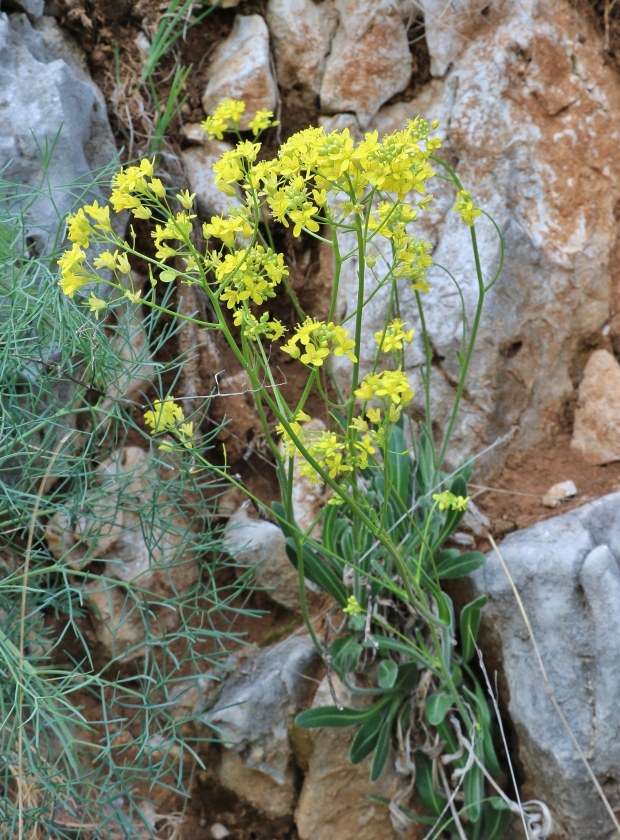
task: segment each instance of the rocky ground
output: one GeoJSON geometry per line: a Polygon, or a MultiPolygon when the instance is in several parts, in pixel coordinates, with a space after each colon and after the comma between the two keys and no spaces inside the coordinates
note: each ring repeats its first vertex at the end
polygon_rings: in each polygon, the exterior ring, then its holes
{"type": "MultiPolygon", "coordinates": [[[[472,488],[475,502],[488,519],[496,539],[620,489],[620,448],[612,442],[617,427],[603,424],[602,435],[611,439],[609,457],[592,454],[591,441],[571,446],[579,413],[588,410],[578,387],[593,349],[617,354],[620,345],[616,290],[604,296],[590,274],[603,270],[611,277],[618,249],[612,234],[615,202],[605,193],[596,212],[584,204],[583,215],[589,236],[603,231],[598,241],[600,264],[590,252],[584,267],[567,241],[579,234],[569,198],[558,197],[552,185],[544,195],[563,225],[557,230],[534,204],[540,197],[524,172],[532,165],[537,179],[549,167],[565,173],[578,166],[583,150],[555,161],[541,152],[539,163],[514,158],[507,170],[500,163],[510,143],[491,139],[496,172],[485,182],[487,163],[474,153],[476,107],[493,122],[494,108],[475,102],[484,93],[470,80],[478,71],[476,63],[488,61],[483,38],[476,54],[476,28],[491,34],[504,4],[469,3],[474,22],[464,17],[463,26],[444,26],[443,3],[397,3],[382,22],[389,42],[383,53],[380,37],[371,49],[385,61],[381,67],[356,68],[368,87],[382,75],[375,102],[361,101],[352,80],[347,88],[346,38],[342,33],[342,63],[330,71],[324,55],[313,64],[310,60],[315,43],[306,33],[305,49],[286,51],[287,11],[322,19],[315,31],[333,39],[338,20],[346,22],[346,3],[338,2],[339,20],[331,4],[256,0],[224,2],[200,23],[187,28],[152,73],[152,86],[144,77],[145,58],[170,4],[153,0],[57,0],[51,7],[61,26],[75,38],[85,52],[88,71],[103,92],[118,149],[128,158],[146,154],[177,66],[192,66],[182,91],[185,101],[167,128],[161,150],[171,178],[188,178],[193,163],[206,153],[195,127],[205,116],[205,95],[219,96],[213,60],[234,31],[237,14],[267,20],[273,41],[266,72],[275,75],[275,109],[282,124],[266,149],[325,116],[341,115],[359,130],[398,118],[410,104],[434,102],[452,117],[446,96],[456,112],[447,145],[453,159],[463,158],[501,219],[509,241],[508,257],[531,265],[523,274],[508,266],[507,285],[532,281],[531,301],[511,290],[491,308],[492,322],[485,336],[490,361],[475,371],[480,381],[472,386],[472,437],[460,442],[481,449],[508,435],[509,444],[482,466],[472,488]],[[469,64],[461,65],[461,86],[469,85],[467,102],[457,100],[457,85],[433,100],[438,88],[469,49],[469,64]],[[535,275],[544,273],[557,296],[551,302],[553,324],[540,326],[540,313],[550,297],[536,285],[535,275]],[[543,498],[554,484],[572,480],[577,492],[553,508],[543,498]],[[562,306],[580,282],[593,304],[581,318],[574,312],[584,305],[562,306]],[[517,169],[519,184],[502,192],[496,184],[511,181],[517,169]],[[537,356],[542,345],[549,372],[541,371],[537,356]],[[420,11],[436,15],[426,29],[420,11]],[[560,335],[565,318],[575,335],[560,335]],[[505,199],[511,210],[504,218],[499,203],[505,199]],[[399,43],[406,56],[391,55],[399,43]],[[498,381],[498,364],[508,385],[498,381]],[[536,225],[547,231],[537,239],[536,225]],[[495,334],[507,330],[503,341],[495,334]]],[[[559,126],[558,115],[579,107],[576,120],[593,120],[602,139],[604,121],[595,108],[600,91],[613,103],[620,104],[620,7],[608,0],[557,0],[561,44],[570,43],[574,73],[559,56],[551,72],[543,65],[550,23],[542,12],[541,36],[510,48],[513,91],[498,87],[506,101],[517,102],[550,144],[559,131],[576,131],[576,123],[559,126]],[[534,67],[533,77],[524,94],[518,83],[534,67]],[[552,92],[554,73],[566,74],[552,92]],[[590,39],[582,54],[574,45],[590,39]]],[[[312,802],[297,799],[303,775],[287,778],[290,800],[266,818],[264,799],[255,804],[232,793],[225,776],[254,772],[237,766],[215,771],[217,747],[206,753],[208,770],[191,772],[192,800],[182,804],[170,798],[161,801],[162,812],[184,809],[180,837],[197,840],[228,837],[232,840],[290,840],[320,837],[312,827],[312,802]],[[302,813],[296,829],[284,815],[296,802],[302,813]]],[[[267,501],[275,498],[275,482],[260,447],[258,427],[243,396],[226,412],[233,417],[226,443],[246,483],[267,501]]],[[[291,268],[291,284],[310,309],[328,282],[319,252],[309,244],[302,250],[283,240],[291,268]]],[[[261,646],[273,643],[296,627],[297,619],[286,608],[258,599],[271,612],[261,621],[242,626],[261,646]]],[[[618,185],[620,165],[606,146],[584,181],[585,189],[604,191],[618,185]]],[[[185,374],[187,393],[209,393],[213,384],[207,355],[185,374]]],[[[616,373],[603,369],[603,403],[609,402],[607,384],[616,373]]],[[[290,389],[296,388],[294,368],[285,368],[290,389]]],[[[450,344],[437,330],[438,349],[450,344]]],[[[596,416],[607,409],[589,402],[596,416]]],[[[534,145],[534,131],[522,141],[534,145]]],[[[479,548],[488,548],[483,536],[479,537],[479,548]]],[[[365,39],[366,29],[352,38],[365,39]]],[[[351,836],[363,837],[355,827],[351,836]]]]}

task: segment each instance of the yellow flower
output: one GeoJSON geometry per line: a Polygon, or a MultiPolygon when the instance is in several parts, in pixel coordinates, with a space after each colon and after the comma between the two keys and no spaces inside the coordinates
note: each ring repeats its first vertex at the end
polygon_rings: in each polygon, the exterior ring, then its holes
{"type": "Polygon", "coordinates": [[[384,331],[376,332],[374,336],[376,342],[381,352],[388,353],[403,350],[403,345],[411,342],[414,333],[414,329],[404,330],[407,325],[398,318],[394,318],[387,326],[384,331]]]}
{"type": "Polygon", "coordinates": [[[317,367],[321,366],[330,353],[337,355],[346,355],[355,363],[356,357],[352,351],[355,345],[354,340],[349,338],[349,332],[344,328],[331,322],[327,323],[308,317],[301,325],[297,325],[295,333],[281,349],[293,358],[298,359],[305,364],[317,367]],[[299,343],[303,346],[304,352],[297,346],[299,343]]]}
{"type": "Polygon", "coordinates": [[[216,107],[212,115],[206,118],[201,124],[210,139],[216,138],[222,141],[224,133],[232,128],[236,129],[245,109],[245,104],[243,101],[231,99],[225,99],[216,107]]]}
{"type": "Polygon", "coordinates": [[[325,358],[329,355],[329,349],[326,347],[315,347],[312,343],[307,345],[306,352],[300,355],[299,359],[304,364],[317,367],[322,366],[325,358]]]}
{"type": "Polygon", "coordinates": [[[166,397],[164,401],[155,400],[153,410],[144,413],[144,419],[146,424],[152,428],[151,435],[161,432],[175,430],[177,423],[182,423],[185,419],[183,409],[177,404],[176,404],[173,397],[166,397]]]}
{"type": "Polygon", "coordinates": [[[99,312],[107,307],[107,303],[103,300],[96,297],[92,291],[87,302],[89,307],[90,311],[95,313],[95,317],[97,320],[99,316],[99,312]]]}
{"type": "Polygon", "coordinates": [[[352,422],[348,427],[362,433],[366,433],[368,430],[368,423],[361,417],[353,417],[352,422]]]}
{"type": "Polygon", "coordinates": [[[94,227],[99,230],[108,233],[112,231],[110,220],[110,209],[109,205],[99,206],[96,200],[90,205],[85,205],[84,210],[93,220],[95,223],[94,227]]]}
{"type": "Polygon", "coordinates": [[[67,238],[73,243],[85,248],[89,248],[89,238],[92,234],[92,229],[90,223],[85,214],[83,208],[80,208],[75,215],[70,215],[67,219],[67,238]]]}
{"type": "Polygon", "coordinates": [[[116,262],[118,271],[123,274],[130,274],[131,268],[127,253],[122,253],[118,255],[116,262]]]}
{"type": "Polygon", "coordinates": [[[413,392],[410,387],[408,380],[404,372],[400,370],[392,371],[387,370],[376,373],[371,373],[366,375],[355,392],[355,397],[367,401],[377,397],[390,400],[394,405],[404,406],[410,402],[413,397],[413,392]]]}
{"type": "Polygon", "coordinates": [[[95,268],[104,268],[113,271],[117,269],[118,249],[113,254],[107,250],[102,252],[94,259],[93,264],[95,268]]]}
{"type": "Polygon", "coordinates": [[[74,293],[85,285],[91,278],[83,272],[81,267],[86,258],[86,254],[78,244],[74,243],[71,249],[64,252],[57,262],[61,269],[61,276],[59,283],[65,296],[72,298],[74,293]]]}
{"type": "Polygon", "coordinates": [[[439,493],[433,494],[432,498],[438,505],[439,511],[449,510],[458,511],[462,511],[466,510],[470,497],[456,496],[450,490],[446,490],[439,493]]]}
{"type": "Polygon", "coordinates": [[[269,111],[270,110],[259,109],[256,113],[253,119],[249,122],[248,127],[252,132],[254,136],[256,136],[266,129],[278,125],[278,121],[273,120],[273,112],[269,111]]]}
{"type": "Polygon", "coordinates": [[[164,198],[166,195],[166,190],[163,184],[159,178],[152,178],[149,185],[151,189],[157,198],[164,198]]]}
{"type": "Polygon", "coordinates": [[[244,172],[235,153],[235,149],[230,151],[225,152],[213,166],[213,171],[215,175],[214,181],[218,189],[225,194],[231,196],[236,196],[235,184],[239,183],[244,178],[244,172]]]}
{"type": "Polygon", "coordinates": [[[299,209],[291,210],[289,213],[290,220],[294,223],[293,236],[298,237],[300,234],[303,227],[311,232],[315,232],[319,231],[320,227],[313,217],[318,212],[318,208],[313,205],[309,202],[304,202],[303,206],[299,209]]]}
{"type": "Polygon", "coordinates": [[[140,204],[136,207],[132,208],[131,212],[134,217],[140,219],[146,220],[152,217],[152,213],[151,209],[140,204]]]}
{"type": "Polygon", "coordinates": [[[213,216],[209,223],[204,223],[202,227],[203,235],[206,239],[213,237],[220,239],[227,248],[232,249],[235,247],[236,237],[239,233],[243,238],[249,238],[252,234],[253,228],[249,221],[240,216],[235,216],[224,218],[220,216],[213,216]]]}
{"type": "Polygon", "coordinates": [[[193,447],[193,438],[194,430],[192,421],[188,421],[188,422],[181,424],[177,431],[179,439],[183,446],[188,449],[193,447]]]}
{"type": "Polygon", "coordinates": [[[343,612],[348,615],[353,616],[365,613],[365,611],[360,605],[355,596],[352,595],[347,598],[347,606],[343,608],[343,612]]]}
{"type": "Polygon", "coordinates": [[[457,197],[457,201],[454,207],[454,210],[459,213],[464,223],[471,227],[474,225],[475,218],[481,215],[481,210],[474,205],[468,192],[464,190],[460,190],[457,197]]]}
{"type": "Polygon", "coordinates": [[[141,176],[153,177],[155,157],[151,160],[143,157],[137,169],[141,176]]]}
{"type": "Polygon", "coordinates": [[[175,195],[177,199],[186,210],[191,210],[193,205],[193,201],[196,195],[195,192],[190,194],[186,188],[175,195]]]}

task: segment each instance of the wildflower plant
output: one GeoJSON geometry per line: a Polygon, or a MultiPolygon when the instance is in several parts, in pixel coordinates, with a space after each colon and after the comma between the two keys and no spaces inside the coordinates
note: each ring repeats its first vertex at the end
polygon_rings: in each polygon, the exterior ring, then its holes
{"type": "MultiPolygon", "coordinates": [[[[299,573],[301,603],[309,631],[329,666],[349,688],[373,699],[363,711],[335,706],[300,713],[299,726],[356,726],[350,757],[355,763],[372,754],[371,777],[379,777],[395,744],[424,807],[405,816],[434,826],[429,837],[451,830],[487,840],[500,836],[509,816],[498,798],[488,798],[486,781],[500,770],[493,745],[490,708],[471,665],[484,597],[457,610],[443,584],[482,565],[485,556],[446,545],[467,510],[471,461],[450,473],[444,465],[475,343],[485,296],[498,277],[484,279],[477,248],[475,221],[481,214],[451,168],[435,157],[440,144],[432,126],[420,117],[381,139],[375,130],[356,143],[348,132],[309,128],[290,136],[271,160],[262,157],[260,136],[276,123],[268,112],[257,113],[245,136],[239,130],[244,103],[226,99],[202,124],[209,138],[236,134],[239,142],[212,167],[218,188],[235,200],[226,214],[199,221],[192,196],[185,191],[172,194],[162,186],[149,159],[122,169],[114,178],[109,208],[87,206],[67,221],[70,247],[60,261],[62,290],[99,312],[123,302],[160,309],[159,292],[170,285],[199,287],[208,301],[209,318],[194,322],[221,335],[244,370],[275,465],[282,498],[267,511],[282,527],[290,558],[299,573]],[[472,264],[479,296],[470,323],[463,312],[463,337],[458,355],[459,378],[448,423],[438,440],[432,435],[430,346],[424,316],[427,270],[432,263],[430,243],[415,235],[415,221],[431,207],[430,181],[436,175],[455,185],[455,209],[471,230],[472,264]],[[285,256],[274,248],[274,226],[330,244],[334,257],[333,280],[326,318],[304,310],[290,287],[285,256]],[[390,290],[384,328],[376,332],[375,363],[363,370],[360,363],[364,309],[368,302],[368,276],[377,289],[390,290]],[[317,638],[306,609],[305,580],[309,579],[333,597],[340,624],[327,648],[317,638]],[[310,526],[302,531],[294,519],[293,494],[295,463],[304,477],[324,487],[326,503],[310,526]],[[128,238],[115,236],[107,214],[124,210],[151,225],[154,254],[141,253],[130,225],[128,238]],[[305,380],[299,394],[287,401],[273,360],[279,350],[299,365],[305,380]],[[357,261],[358,294],[343,323],[337,317],[342,268],[348,260],[357,261]],[[411,381],[405,369],[415,329],[419,331],[428,357],[422,361],[419,384],[411,381]],[[288,294],[296,313],[296,324],[285,324],[273,314],[273,302],[288,294]],[[406,286],[415,293],[417,324],[402,321],[400,299],[406,286]],[[101,283],[101,266],[109,270],[109,295],[93,305],[86,296],[93,283],[101,283]],[[137,261],[146,268],[150,281],[146,290],[132,288],[128,265],[137,261]],[[420,384],[427,416],[415,423],[410,410],[420,384]],[[328,426],[318,427],[309,408],[320,396],[328,426]],[[333,376],[333,361],[349,364],[348,387],[333,376]],[[389,256],[378,256],[377,241],[385,240],[389,256]],[[98,244],[99,256],[90,256],[90,242],[98,244]]],[[[196,444],[180,407],[172,397],[156,404],[144,415],[149,431],[196,465],[235,482],[225,462],[218,463],[196,444]]]]}

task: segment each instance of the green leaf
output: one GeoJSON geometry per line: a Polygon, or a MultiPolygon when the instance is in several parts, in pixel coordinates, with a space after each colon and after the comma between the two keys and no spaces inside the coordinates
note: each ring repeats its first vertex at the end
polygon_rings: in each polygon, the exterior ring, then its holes
{"type": "Polygon", "coordinates": [[[411,492],[411,481],[412,463],[410,457],[409,447],[402,430],[398,425],[391,425],[389,433],[385,469],[391,492],[398,498],[400,511],[408,509],[411,492]]]}
{"type": "Polygon", "coordinates": [[[465,664],[470,661],[475,651],[475,643],[479,628],[482,610],[487,602],[487,596],[481,595],[473,601],[469,603],[462,609],[460,617],[461,645],[461,651],[463,663],[465,664]]]}
{"type": "Polygon", "coordinates": [[[362,724],[359,728],[354,737],[350,747],[349,758],[352,764],[356,764],[360,762],[374,750],[379,735],[379,731],[383,723],[383,718],[380,711],[362,724]]]}
{"type": "Polygon", "coordinates": [[[397,664],[392,660],[386,659],[388,660],[382,660],[378,668],[378,683],[381,688],[390,689],[395,685],[399,670],[397,664]]]}
{"type": "Polygon", "coordinates": [[[432,783],[432,765],[430,759],[420,751],[418,750],[415,755],[416,777],[416,789],[425,806],[436,816],[442,812],[446,804],[446,799],[436,792],[432,783]]]}
{"type": "Polygon", "coordinates": [[[380,652],[392,651],[407,655],[413,661],[427,668],[436,666],[435,661],[426,656],[414,645],[406,643],[396,639],[385,637],[376,636],[374,640],[380,652]]]}
{"type": "Polygon", "coordinates": [[[341,675],[353,672],[357,669],[363,649],[362,645],[358,642],[356,637],[349,635],[335,640],[330,647],[330,652],[334,669],[341,675]]]}
{"type": "Polygon", "coordinates": [[[418,488],[418,496],[422,498],[430,494],[437,485],[437,471],[435,467],[435,461],[436,455],[432,432],[425,424],[421,424],[417,442],[416,463],[417,467],[416,472],[416,481],[418,488]]]}
{"type": "MultiPolygon", "coordinates": [[[[302,547],[302,555],[304,567],[304,576],[316,584],[324,591],[333,597],[342,608],[347,605],[347,591],[341,578],[341,570],[326,557],[321,555],[305,542],[302,547]]],[[[286,517],[286,512],[282,504],[275,502],[271,506],[276,515],[279,526],[285,538],[287,556],[294,568],[298,570],[298,550],[299,530],[294,522],[289,522],[286,517]]]]}
{"type": "Polygon", "coordinates": [[[389,695],[385,695],[371,706],[364,709],[357,709],[347,708],[339,709],[335,706],[327,706],[310,709],[299,713],[295,719],[295,724],[303,728],[335,727],[340,728],[351,726],[360,725],[375,715],[380,714],[387,705],[394,700],[389,695]]]}
{"type": "Polygon", "coordinates": [[[461,557],[461,551],[456,548],[444,548],[435,558],[435,564],[437,568],[442,567],[448,567],[455,562],[461,557]]]}
{"type": "MultiPolygon", "coordinates": [[[[341,579],[336,576],[332,570],[316,552],[304,545],[302,552],[304,571],[304,576],[320,587],[323,591],[332,596],[341,607],[345,607],[347,602],[347,591],[341,579]]],[[[285,541],[287,549],[287,555],[292,564],[297,568],[297,546],[294,537],[287,537],[285,541]]]]}
{"type": "Polygon", "coordinates": [[[409,692],[418,684],[418,667],[415,661],[401,663],[398,667],[398,677],[396,682],[396,686],[400,691],[409,692]]]}
{"type": "Polygon", "coordinates": [[[340,710],[335,706],[328,706],[311,709],[302,712],[297,715],[295,719],[295,724],[302,728],[311,728],[328,727],[343,728],[362,724],[376,713],[376,707],[378,703],[368,709],[360,710],[348,708],[344,708],[340,710]]]}
{"type": "Polygon", "coordinates": [[[428,721],[432,726],[437,726],[442,723],[448,713],[453,705],[453,699],[451,695],[443,692],[438,692],[427,697],[425,705],[425,714],[428,721]]]}
{"type": "Polygon", "coordinates": [[[499,840],[505,836],[505,833],[513,819],[513,815],[506,804],[498,797],[491,800],[487,800],[487,807],[485,808],[484,819],[482,829],[480,836],[487,840],[499,840]],[[498,808],[495,804],[496,801],[501,802],[502,808],[498,808]]]}
{"type": "Polygon", "coordinates": [[[324,509],[325,511],[323,521],[322,541],[327,551],[336,553],[336,526],[338,522],[338,505],[326,505],[324,509]]]}
{"type": "Polygon", "coordinates": [[[351,526],[347,524],[347,527],[343,529],[342,533],[339,535],[340,553],[345,562],[352,562],[353,558],[353,531],[351,526]]]}
{"type": "MultiPolygon", "coordinates": [[[[451,754],[456,754],[458,751],[458,743],[452,727],[450,723],[444,719],[444,720],[437,724],[436,727],[438,734],[445,743],[447,747],[444,753],[451,754]]],[[[464,763],[466,759],[462,759],[460,763],[457,760],[457,766],[464,763]]]]}
{"type": "Polygon", "coordinates": [[[465,775],[463,783],[465,809],[469,820],[473,823],[479,822],[482,812],[482,801],[484,797],[484,779],[481,770],[475,762],[465,775]]]}
{"type": "Polygon", "coordinates": [[[475,691],[473,692],[465,686],[463,689],[465,696],[477,712],[478,722],[481,732],[480,738],[482,747],[483,759],[485,766],[490,773],[495,774],[500,774],[500,766],[493,741],[493,733],[491,712],[484,691],[476,680],[474,687],[475,691]]]}
{"type": "Polygon", "coordinates": [[[437,594],[436,601],[438,617],[445,629],[446,629],[453,635],[455,624],[455,619],[454,608],[452,600],[444,591],[440,590],[437,594]]]}
{"type": "Polygon", "coordinates": [[[436,571],[439,579],[452,579],[462,577],[481,567],[486,561],[485,555],[477,551],[471,551],[459,555],[457,559],[446,558],[441,562],[439,562],[446,552],[443,552],[437,560],[436,565],[436,571]]]}
{"type": "Polygon", "coordinates": [[[382,723],[381,727],[379,731],[376,746],[371,765],[370,776],[370,780],[373,782],[379,778],[385,766],[389,753],[394,719],[402,702],[402,698],[397,698],[392,704],[382,723]]]}

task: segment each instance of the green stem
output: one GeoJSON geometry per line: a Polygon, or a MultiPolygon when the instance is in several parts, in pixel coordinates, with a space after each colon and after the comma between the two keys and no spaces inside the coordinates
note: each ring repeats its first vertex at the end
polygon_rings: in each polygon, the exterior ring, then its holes
{"type": "Polygon", "coordinates": [[[460,405],[470,364],[474,349],[482,313],[485,296],[485,289],[474,227],[471,226],[470,231],[479,291],[475,314],[469,338],[467,353],[459,359],[460,375],[456,393],[449,421],[445,431],[443,443],[440,451],[437,463],[441,466],[445,458],[460,405]]]}

